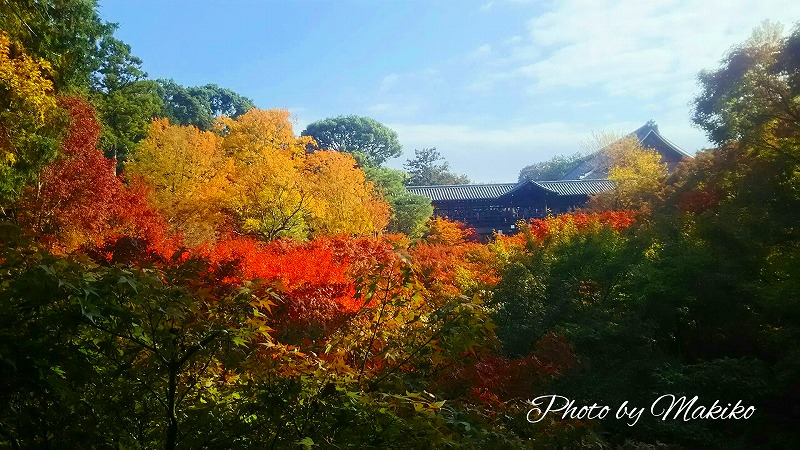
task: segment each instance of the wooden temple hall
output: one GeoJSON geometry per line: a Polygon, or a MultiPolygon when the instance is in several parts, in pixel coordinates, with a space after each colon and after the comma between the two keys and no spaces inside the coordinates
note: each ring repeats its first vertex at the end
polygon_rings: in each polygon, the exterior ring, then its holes
{"type": "Polygon", "coordinates": [[[565,180],[561,181],[527,181],[519,183],[467,185],[423,186],[409,186],[408,190],[412,193],[429,198],[434,206],[434,215],[465,223],[474,228],[479,236],[488,237],[494,232],[505,234],[514,234],[516,221],[544,217],[570,211],[585,204],[589,196],[613,188],[613,183],[607,180],[565,180]]]}
{"type": "MultiPolygon", "coordinates": [[[[411,193],[429,198],[434,206],[434,215],[466,223],[483,238],[489,238],[494,232],[513,235],[517,221],[564,213],[584,206],[590,196],[614,188],[614,184],[608,180],[609,162],[602,150],[581,159],[561,180],[545,181],[524,181],[517,183],[429,186],[408,186],[411,193]]],[[[650,121],[630,134],[636,136],[642,146],[657,151],[670,170],[674,170],[677,163],[691,156],[662,136],[654,122],[650,121]]]]}

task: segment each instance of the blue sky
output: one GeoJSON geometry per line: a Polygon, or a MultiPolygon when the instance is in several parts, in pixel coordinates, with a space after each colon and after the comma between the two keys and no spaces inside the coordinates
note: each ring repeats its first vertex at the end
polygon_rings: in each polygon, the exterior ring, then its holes
{"type": "Polygon", "coordinates": [[[691,99],[697,94],[696,75],[701,69],[716,69],[728,48],[744,41],[761,21],[767,19],[784,23],[787,32],[800,17],[800,1],[602,0],[453,0],[223,1],[101,1],[100,13],[105,20],[119,23],[118,37],[132,46],[151,78],[171,78],[186,86],[215,83],[249,97],[261,108],[286,108],[293,114],[298,135],[310,121],[350,114],[371,116],[398,132],[405,154],[387,165],[400,169],[416,148],[436,147],[450,163],[452,169],[478,182],[514,182],[522,166],[581,150],[594,132],[628,133],[653,118],[663,135],[690,153],[709,145],[703,133],[690,125],[691,99]]]}

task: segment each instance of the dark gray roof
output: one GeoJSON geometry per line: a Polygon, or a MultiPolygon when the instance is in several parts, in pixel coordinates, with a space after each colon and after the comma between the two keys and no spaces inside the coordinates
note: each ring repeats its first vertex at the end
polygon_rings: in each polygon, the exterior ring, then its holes
{"type": "Polygon", "coordinates": [[[578,179],[582,180],[599,179],[604,179],[608,177],[608,173],[609,165],[606,157],[601,154],[594,153],[582,159],[578,164],[565,174],[563,178],[568,179],[578,179]]]}
{"type": "Polygon", "coordinates": [[[434,201],[459,200],[473,200],[494,199],[506,195],[510,195],[524,188],[532,187],[541,189],[547,193],[560,196],[579,195],[591,195],[614,188],[613,182],[606,180],[562,180],[560,181],[526,181],[519,183],[485,184],[428,186],[409,186],[408,191],[413,194],[424,196],[434,201]]]}
{"type": "Polygon", "coordinates": [[[539,181],[534,183],[563,196],[570,195],[592,195],[615,188],[613,182],[606,180],[562,180],[558,181],[539,181]]]}
{"type": "Polygon", "coordinates": [[[480,184],[458,185],[420,186],[410,186],[407,188],[410,193],[429,198],[433,201],[450,200],[472,200],[497,198],[502,195],[512,190],[518,184],[514,183],[502,183],[498,184],[480,184]]]}

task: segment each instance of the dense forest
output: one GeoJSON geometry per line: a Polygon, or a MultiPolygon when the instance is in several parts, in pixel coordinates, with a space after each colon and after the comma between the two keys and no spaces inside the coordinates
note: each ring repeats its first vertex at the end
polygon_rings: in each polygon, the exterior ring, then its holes
{"type": "Polygon", "coordinates": [[[214,84],[193,87],[148,78],[129,46],[114,37],[114,25],[102,21],[92,0],[0,2],[0,448],[796,448],[800,441],[800,26],[787,35],[768,23],[726,55],[717,69],[701,73],[692,118],[718,147],[701,152],[669,175],[643,153],[612,169],[620,189],[592,200],[587,210],[519,223],[520,233],[479,244],[466,226],[431,216],[431,203],[407,192],[408,179],[463,183],[467,178],[450,173],[435,149],[419,150],[407,173],[382,166],[401,151],[395,133],[370,118],[343,116],[316,122],[296,136],[286,110],[260,110],[247,97],[214,84]],[[667,413],[665,395],[698,400],[667,413]]]}

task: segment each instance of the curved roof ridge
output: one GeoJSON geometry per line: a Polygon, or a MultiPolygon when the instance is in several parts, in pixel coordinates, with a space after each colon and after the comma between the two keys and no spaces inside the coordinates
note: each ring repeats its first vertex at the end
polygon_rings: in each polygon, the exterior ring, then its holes
{"type": "Polygon", "coordinates": [[[552,189],[543,184],[544,183],[548,182],[546,181],[531,181],[532,183],[541,188],[550,192],[554,193],[558,193],[558,191],[552,189]]]}
{"type": "Polygon", "coordinates": [[[658,126],[655,121],[651,119],[643,125],[627,135],[625,136],[627,137],[635,135],[641,142],[646,136],[650,134],[650,132],[654,131],[658,132],[658,126]],[[645,134],[645,130],[647,131],[645,134]]]}
{"type": "Polygon", "coordinates": [[[469,200],[489,199],[496,198],[514,188],[517,183],[495,183],[493,184],[473,184],[451,185],[413,186],[407,186],[407,189],[410,193],[427,197],[434,201],[449,200],[469,200]]]}
{"type": "Polygon", "coordinates": [[[640,141],[642,141],[649,135],[653,133],[660,139],[666,143],[673,149],[684,156],[691,157],[689,154],[680,147],[662,135],[661,134],[656,126],[655,128],[650,130],[640,141]]]}
{"type": "Polygon", "coordinates": [[[557,193],[557,192],[544,186],[540,185],[538,181],[530,180],[524,180],[524,181],[516,183],[516,185],[509,191],[501,195],[508,195],[518,191],[525,187],[525,186],[530,184],[552,193],[557,193]]]}

